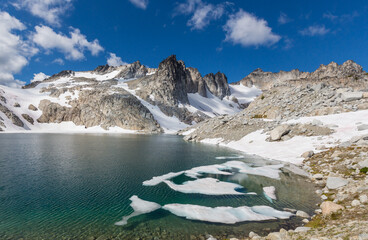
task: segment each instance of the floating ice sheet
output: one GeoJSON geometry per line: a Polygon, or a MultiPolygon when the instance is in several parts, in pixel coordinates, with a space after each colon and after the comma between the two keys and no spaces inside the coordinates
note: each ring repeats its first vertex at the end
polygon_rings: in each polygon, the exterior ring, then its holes
{"type": "Polygon", "coordinates": [[[211,165],[196,167],[185,171],[185,175],[189,177],[196,178],[199,176],[201,176],[203,174],[209,174],[228,175],[233,175],[233,174],[230,170],[232,169],[228,167],[221,164],[214,164],[216,165],[211,165]]]}
{"type": "Polygon", "coordinates": [[[233,175],[235,170],[241,173],[264,176],[275,179],[279,179],[280,168],[284,167],[282,164],[276,165],[268,165],[257,167],[252,167],[241,161],[229,161],[223,164],[219,164],[196,167],[189,170],[179,172],[175,173],[170,173],[163,175],[154,177],[151,179],[143,182],[143,185],[148,186],[153,186],[182,174],[184,174],[189,177],[193,178],[197,178],[203,174],[210,174],[229,175],[233,175]]]}
{"type": "Polygon", "coordinates": [[[276,200],[277,199],[276,194],[276,190],[274,186],[269,186],[267,187],[263,187],[263,191],[265,196],[266,196],[266,198],[272,202],[272,200],[276,200]]]}
{"type": "Polygon", "coordinates": [[[163,206],[163,209],[169,211],[173,214],[181,217],[185,217],[186,219],[195,220],[218,223],[230,224],[234,224],[239,222],[252,221],[260,221],[271,220],[279,218],[282,219],[286,219],[293,215],[292,213],[277,210],[267,206],[259,206],[251,207],[243,206],[234,208],[232,207],[216,207],[214,208],[196,205],[186,204],[168,204],[163,206]]]}
{"type": "Polygon", "coordinates": [[[202,179],[196,179],[198,180],[184,182],[183,184],[176,184],[168,180],[163,181],[172,189],[184,193],[195,193],[209,195],[243,195],[247,193],[237,192],[236,189],[244,189],[241,185],[233,183],[225,182],[217,180],[219,179],[209,178],[204,178],[202,179]]]}
{"type": "Polygon", "coordinates": [[[252,221],[261,221],[279,219],[287,219],[294,215],[292,213],[284,211],[280,211],[268,206],[255,206],[251,207],[245,206],[236,207],[222,206],[213,208],[204,206],[188,204],[167,204],[162,206],[156,203],[143,200],[134,195],[129,199],[133,202],[129,205],[134,209],[133,213],[125,217],[120,221],[114,224],[119,226],[126,225],[128,220],[133,217],[155,211],[161,208],[170,212],[175,215],[187,218],[185,219],[227,224],[234,224],[239,222],[252,221]]]}
{"type": "Polygon", "coordinates": [[[131,214],[127,216],[124,216],[122,220],[118,222],[115,223],[115,225],[120,225],[118,226],[126,225],[128,220],[133,217],[143,214],[149,213],[161,208],[161,205],[160,205],[156,203],[143,200],[138,197],[139,196],[134,195],[129,199],[133,202],[129,205],[133,208],[134,212],[131,214]]]}
{"type": "Polygon", "coordinates": [[[269,178],[278,179],[279,179],[280,167],[281,169],[284,165],[283,164],[273,165],[268,165],[257,167],[252,167],[243,162],[239,161],[229,161],[223,164],[223,165],[229,168],[232,168],[237,169],[242,173],[254,175],[264,176],[269,178]]]}
{"type": "Polygon", "coordinates": [[[180,171],[182,172],[171,172],[167,174],[159,176],[153,177],[152,179],[144,181],[143,184],[145,186],[153,186],[157,185],[162,182],[164,182],[164,181],[175,177],[180,175],[184,173],[184,171],[180,171]]]}

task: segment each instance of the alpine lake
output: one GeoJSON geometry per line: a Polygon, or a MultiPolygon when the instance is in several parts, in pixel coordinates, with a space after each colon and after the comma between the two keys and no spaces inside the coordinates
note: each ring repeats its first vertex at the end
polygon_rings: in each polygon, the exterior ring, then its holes
{"type": "MultiPolygon", "coordinates": [[[[0,239],[46,239],[50,240],[67,239],[99,240],[116,239],[206,239],[210,235],[220,239],[248,236],[250,231],[262,234],[282,228],[291,229],[301,225],[301,218],[293,216],[286,219],[273,219],[262,221],[244,221],[231,224],[221,223],[219,218],[212,222],[195,220],[176,215],[162,208],[130,218],[126,225],[120,226],[115,224],[134,211],[132,207],[130,198],[135,195],[141,199],[159,204],[163,206],[167,204],[186,204],[210,207],[268,206],[280,211],[286,208],[301,210],[313,215],[318,198],[315,194],[314,186],[303,177],[281,167],[278,179],[260,175],[248,174],[239,172],[227,175],[209,173],[203,172],[198,178],[214,178],[224,182],[237,184],[242,186],[241,192],[254,194],[222,195],[212,195],[197,193],[184,193],[169,187],[166,183],[162,182],[154,186],[144,186],[142,182],[168,173],[184,171],[197,167],[224,163],[228,161],[241,161],[252,167],[257,167],[276,163],[219,146],[197,143],[187,143],[180,136],[166,135],[98,134],[0,134],[0,239]],[[271,201],[262,191],[265,186],[275,186],[277,199],[271,201]]],[[[181,174],[170,180],[179,185],[194,179],[181,174]]]]}

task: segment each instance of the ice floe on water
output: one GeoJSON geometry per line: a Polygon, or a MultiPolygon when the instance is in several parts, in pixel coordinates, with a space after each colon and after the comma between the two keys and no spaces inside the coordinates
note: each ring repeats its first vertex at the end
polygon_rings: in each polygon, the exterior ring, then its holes
{"type": "Polygon", "coordinates": [[[153,177],[152,179],[144,181],[143,184],[145,186],[154,186],[159,184],[160,183],[165,181],[166,180],[171,179],[184,173],[184,171],[179,171],[181,172],[171,172],[167,174],[159,176],[153,177]]]}
{"type": "Polygon", "coordinates": [[[255,206],[251,207],[252,210],[253,211],[259,214],[270,217],[280,219],[286,219],[290,218],[293,214],[289,212],[285,211],[280,211],[268,206],[255,206]]]}
{"type": "Polygon", "coordinates": [[[263,187],[263,192],[266,198],[271,202],[273,201],[271,200],[275,200],[277,199],[276,194],[276,188],[273,186],[269,186],[267,187],[263,187]]]}
{"type": "Polygon", "coordinates": [[[118,226],[126,225],[128,220],[133,217],[144,214],[149,213],[161,208],[161,205],[158,204],[154,202],[151,202],[140,199],[138,196],[134,195],[129,199],[133,202],[129,205],[133,208],[134,212],[131,214],[127,216],[124,216],[122,220],[118,222],[115,223],[115,225],[120,225],[118,226]]]}
{"type": "Polygon", "coordinates": [[[193,168],[184,172],[186,176],[193,178],[197,178],[198,177],[203,175],[201,174],[206,174],[225,175],[233,175],[230,168],[222,164],[217,164],[213,165],[201,166],[193,168]]]}
{"type": "Polygon", "coordinates": [[[286,219],[292,216],[293,214],[289,212],[279,211],[271,207],[265,206],[256,206],[252,207],[244,206],[233,208],[235,207],[216,207],[214,208],[196,205],[186,204],[168,204],[163,206],[163,209],[169,211],[173,214],[181,217],[185,217],[186,219],[203,221],[216,223],[233,224],[240,222],[251,221],[260,221],[280,219],[286,219]]]}
{"type": "Polygon", "coordinates": [[[232,175],[238,172],[252,175],[256,175],[263,176],[274,179],[279,179],[280,168],[284,166],[283,164],[273,165],[268,165],[256,167],[250,167],[247,163],[240,161],[229,161],[222,164],[218,164],[196,167],[189,170],[172,173],[173,172],[163,175],[154,177],[151,179],[143,182],[143,186],[153,186],[159,184],[163,182],[171,179],[182,174],[195,179],[204,174],[232,175]]]}
{"type": "Polygon", "coordinates": [[[246,174],[263,176],[274,179],[279,179],[280,167],[281,169],[284,165],[283,164],[273,165],[268,165],[257,167],[252,167],[245,163],[240,161],[229,161],[223,164],[223,165],[229,168],[238,169],[240,173],[244,173],[246,174]]]}
{"type": "Polygon", "coordinates": [[[233,183],[225,182],[212,178],[204,178],[191,181],[187,181],[182,184],[176,184],[171,181],[167,180],[164,181],[170,188],[176,191],[184,193],[195,193],[209,195],[245,195],[246,193],[241,192],[237,191],[237,189],[241,190],[245,189],[241,185],[233,183]]]}
{"type": "MultiPolygon", "coordinates": [[[[143,186],[154,186],[163,183],[175,191],[187,194],[192,194],[192,193],[208,195],[256,195],[256,193],[246,193],[244,187],[237,183],[221,181],[218,179],[203,174],[216,175],[220,175],[233,177],[239,175],[247,176],[248,175],[256,175],[274,179],[280,179],[280,169],[284,166],[283,164],[258,166],[252,166],[248,163],[241,161],[232,160],[224,163],[197,167],[184,171],[176,172],[172,172],[159,176],[154,177],[151,179],[143,182],[143,186]],[[193,179],[179,184],[175,183],[172,179],[181,175],[184,175],[193,179]]],[[[188,219],[215,223],[234,224],[239,222],[252,221],[260,221],[290,218],[293,214],[289,212],[280,211],[268,206],[248,206],[232,207],[228,206],[210,207],[197,205],[173,203],[162,206],[156,203],[142,200],[133,195],[130,199],[132,201],[131,206],[135,211],[131,214],[126,216],[115,225],[126,225],[129,218],[154,211],[161,208],[170,212],[175,215],[188,219]]],[[[276,200],[275,187],[269,186],[263,188],[264,195],[269,201],[276,200]]],[[[244,156],[235,156],[225,157],[218,157],[224,159],[239,158],[244,156]]]]}
{"type": "Polygon", "coordinates": [[[280,219],[287,219],[294,215],[292,213],[284,211],[280,211],[268,206],[255,206],[251,207],[245,206],[236,207],[222,206],[213,208],[204,206],[188,204],[167,204],[163,206],[156,203],[143,200],[134,195],[129,199],[133,202],[129,205],[135,210],[132,214],[123,217],[121,221],[114,223],[119,226],[126,225],[130,218],[155,211],[161,208],[168,211],[177,216],[187,218],[185,219],[216,223],[231,224],[248,221],[260,221],[280,219]]]}

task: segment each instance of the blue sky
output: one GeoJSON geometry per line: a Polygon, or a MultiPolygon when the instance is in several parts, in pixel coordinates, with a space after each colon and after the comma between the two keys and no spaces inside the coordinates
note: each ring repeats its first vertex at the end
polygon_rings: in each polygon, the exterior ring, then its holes
{"type": "Polygon", "coordinates": [[[321,64],[327,64],[334,61],[340,64],[347,60],[352,59],[367,69],[368,63],[368,1],[312,1],[274,1],[270,0],[246,1],[214,1],[196,0],[174,1],[152,0],[23,0],[6,0],[0,4],[0,79],[0,83],[13,86],[28,82],[37,74],[37,79],[68,69],[73,70],[90,70],[107,63],[114,64],[129,63],[138,60],[149,67],[157,67],[160,61],[172,54],[176,54],[178,59],[184,60],[187,66],[197,67],[203,75],[212,72],[222,71],[228,76],[229,82],[238,81],[258,67],[266,71],[290,70],[296,68],[305,71],[313,71],[321,64]]]}

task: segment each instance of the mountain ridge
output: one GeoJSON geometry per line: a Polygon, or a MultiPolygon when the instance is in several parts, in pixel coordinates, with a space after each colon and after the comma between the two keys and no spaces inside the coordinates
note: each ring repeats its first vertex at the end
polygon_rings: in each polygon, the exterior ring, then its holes
{"type": "Polygon", "coordinates": [[[232,84],[242,84],[249,87],[253,85],[262,89],[262,90],[266,90],[270,89],[274,85],[281,84],[287,82],[293,82],[305,80],[313,81],[330,80],[335,80],[348,77],[352,77],[359,76],[365,73],[360,65],[351,60],[347,60],[342,64],[340,65],[335,62],[332,62],[327,65],[321,64],[315,71],[311,72],[303,72],[298,69],[294,69],[290,71],[268,72],[263,71],[262,69],[258,68],[245,77],[239,81],[232,84]]]}

